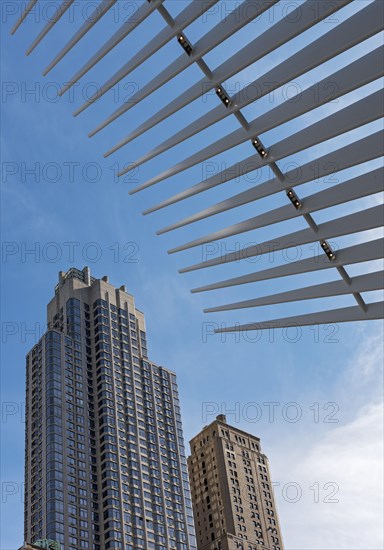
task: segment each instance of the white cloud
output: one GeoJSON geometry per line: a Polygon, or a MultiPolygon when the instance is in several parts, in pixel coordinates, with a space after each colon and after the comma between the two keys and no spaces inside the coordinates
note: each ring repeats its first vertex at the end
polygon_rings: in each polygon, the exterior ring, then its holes
{"type": "Polygon", "coordinates": [[[302,433],[292,439],[282,452],[281,444],[270,453],[272,466],[272,479],[280,484],[275,490],[286,550],[380,550],[384,549],[383,526],[383,500],[382,496],[383,478],[382,470],[383,454],[383,410],[381,401],[383,348],[381,328],[367,336],[367,329],[358,327],[355,334],[357,342],[361,342],[354,357],[348,361],[345,376],[341,377],[335,389],[339,396],[340,409],[345,413],[341,417],[349,419],[341,425],[325,424],[315,441],[313,437],[313,429],[308,431],[308,438],[302,433]],[[297,483],[303,493],[297,503],[290,502],[295,496],[295,487],[286,483],[297,483]],[[326,502],[331,499],[339,502],[326,502]],[[319,502],[315,502],[317,495],[319,502]]]}
{"type": "Polygon", "coordinates": [[[287,461],[282,461],[278,469],[274,468],[276,481],[282,480],[276,490],[280,515],[283,520],[283,534],[287,550],[382,550],[384,542],[382,528],[382,447],[379,443],[382,439],[382,421],[383,413],[381,405],[371,405],[360,411],[357,418],[347,425],[339,427],[312,447],[305,454],[305,443],[293,453],[287,461]],[[295,498],[295,488],[288,483],[298,484],[303,494],[297,503],[288,502],[295,498]],[[287,478],[287,462],[295,466],[289,469],[289,478],[287,478]],[[298,455],[295,461],[294,454],[298,455]]]}

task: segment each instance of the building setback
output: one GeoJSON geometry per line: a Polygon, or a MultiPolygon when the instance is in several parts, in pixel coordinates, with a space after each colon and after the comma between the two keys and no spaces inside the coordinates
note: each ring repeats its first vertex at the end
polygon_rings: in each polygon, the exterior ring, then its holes
{"type": "Polygon", "coordinates": [[[135,306],[134,299],[123,286],[117,289],[104,276],[101,280],[91,277],[88,267],[80,271],[73,268],[66,273],[61,272],[54,297],[48,305],[48,330],[27,356],[25,503],[25,540],[31,543],[42,538],[60,542],[62,550],[106,550],[111,549],[196,550],[195,536],[176,378],[174,373],[151,362],[148,358],[144,315],[135,306]]]}
{"type": "Polygon", "coordinates": [[[197,550],[284,550],[273,493],[267,458],[261,451],[260,439],[227,424],[225,415],[219,415],[214,422],[207,426],[190,441],[191,453],[188,462],[197,539],[197,550]]]}

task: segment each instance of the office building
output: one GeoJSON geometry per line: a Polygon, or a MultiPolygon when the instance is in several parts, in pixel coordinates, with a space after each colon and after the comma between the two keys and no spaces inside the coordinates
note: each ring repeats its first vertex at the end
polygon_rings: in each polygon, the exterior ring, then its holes
{"type": "Polygon", "coordinates": [[[107,276],[96,280],[85,267],[82,271],[72,268],[67,273],[61,272],[54,296],[48,305],[48,330],[27,356],[25,508],[25,540],[31,543],[43,539],[60,542],[62,550],[107,550],[111,549],[132,550],[195,550],[194,528],[176,377],[174,373],[151,362],[148,358],[144,315],[135,306],[134,298],[122,287],[116,288],[110,284],[107,276]]]}
{"type": "Polygon", "coordinates": [[[201,432],[190,441],[191,455],[188,459],[198,550],[283,550],[283,545],[272,487],[267,457],[261,452],[260,439],[227,424],[225,415],[219,415],[215,421],[203,428],[201,432]]]}

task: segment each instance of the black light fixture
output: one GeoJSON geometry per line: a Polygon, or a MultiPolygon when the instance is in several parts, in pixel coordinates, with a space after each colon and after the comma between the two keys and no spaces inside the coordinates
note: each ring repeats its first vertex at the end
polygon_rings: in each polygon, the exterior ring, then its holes
{"type": "Polygon", "coordinates": [[[251,140],[254,147],[261,157],[263,159],[268,156],[266,155],[268,154],[266,150],[263,146],[258,138],[255,138],[251,140]]]}
{"type": "Polygon", "coordinates": [[[297,210],[301,208],[302,207],[302,203],[301,202],[294,191],[292,190],[294,189],[288,189],[286,193],[288,197],[297,210]]]}
{"type": "Polygon", "coordinates": [[[322,248],[330,260],[333,261],[336,259],[336,256],[332,249],[327,241],[324,240],[320,242],[320,244],[322,248]]]}
{"type": "Polygon", "coordinates": [[[226,107],[229,107],[231,103],[231,102],[227,94],[223,88],[222,86],[217,86],[215,90],[217,95],[219,97],[226,107]]]}
{"type": "Polygon", "coordinates": [[[188,41],[183,34],[180,33],[177,37],[177,39],[179,43],[183,48],[189,57],[192,53],[192,47],[190,43],[188,41]]]}

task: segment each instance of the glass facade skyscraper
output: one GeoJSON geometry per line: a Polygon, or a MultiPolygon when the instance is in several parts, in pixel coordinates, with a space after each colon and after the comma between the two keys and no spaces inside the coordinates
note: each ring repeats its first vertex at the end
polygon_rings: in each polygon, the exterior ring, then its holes
{"type": "Polygon", "coordinates": [[[87,267],[80,271],[73,268],[66,273],[61,272],[54,297],[48,305],[48,330],[27,356],[25,503],[25,540],[32,543],[39,539],[49,539],[60,542],[63,550],[154,549],[196,550],[192,509],[176,379],[175,373],[151,363],[148,358],[144,315],[135,306],[134,299],[123,286],[118,289],[109,284],[108,278],[94,279],[87,267]]]}

